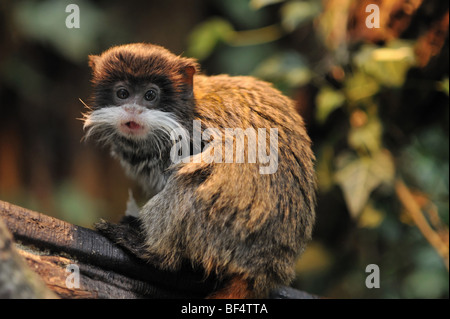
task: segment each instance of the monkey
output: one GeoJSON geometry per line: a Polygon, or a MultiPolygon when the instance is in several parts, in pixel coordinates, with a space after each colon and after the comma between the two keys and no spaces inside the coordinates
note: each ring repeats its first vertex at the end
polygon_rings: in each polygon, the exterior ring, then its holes
{"type": "Polygon", "coordinates": [[[110,148],[112,156],[119,160],[128,175],[135,179],[149,194],[148,200],[140,209],[137,217],[141,224],[142,251],[147,259],[161,269],[178,271],[184,259],[227,281],[222,287],[207,297],[216,299],[267,298],[271,290],[291,282],[295,275],[295,262],[310,241],[315,220],[316,182],[314,167],[315,159],[302,117],[295,111],[294,102],[269,83],[250,76],[206,75],[201,72],[199,63],[195,59],[176,55],[163,47],[148,43],[135,43],[112,47],[101,54],[89,56],[89,64],[92,69],[93,94],[88,111],[84,115],[85,137],[94,139],[110,148]],[[261,129],[276,129],[277,134],[258,138],[257,143],[250,133],[243,136],[226,134],[236,128],[259,133],[261,129]],[[272,171],[262,173],[263,160],[250,149],[256,143],[260,154],[276,153],[272,171]],[[225,160],[215,156],[227,149],[236,150],[240,144],[245,146],[242,157],[237,152],[225,154],[225,160]],[[202,134],[201,143],[193,143],[196,127],[202,134]],[[188,155],[180,157],[181,145],[188,145],[188,155]],[[215,134],[204,134],[210,127],[215,134]]]}

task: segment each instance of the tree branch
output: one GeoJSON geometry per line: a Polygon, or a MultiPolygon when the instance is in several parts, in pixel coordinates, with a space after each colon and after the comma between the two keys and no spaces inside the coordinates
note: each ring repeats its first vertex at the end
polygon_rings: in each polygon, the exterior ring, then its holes
{"type": "Polygon", "coordinates": [[[416,201],[412,193],[407,187],[402,180],[398,179],[395,185],[397,196],[409,215],[425,238],[431,244],[441,257],[443,260],[448,271],[449,268],[449,257],[448,234],[448,228],[445,232],[446,241],[442,239],[436,231],[432,228],[423,214],[420,205],[416,201]]]}
{"type": "MultiPolygon", "coordinates": [[[[206,277],[202,271],[193,269],[190,265],[186,265],[181,271],[175,273],[158,269],[133,256],[111,242],[100,233],[4,202],[0,201],[0,216],[14,236],[19,253],[26,261],[29,267],[33,269],[43,280],[50,289],[62,298],[203,298],[219,287],[221,283],[214,276],[206,277]],[[68,265],[75,265],[80,273],[80,288],[69,288],[65,281],[72,274],[68,270],[68,265]]],[[[315,298],[315,296],[288,287],[284,287],[272,293],[271,297],[286,299],[290,298],[301,299],[315,298]]],[[[0,282],[0,291],[4,283],[0,282]]]]}

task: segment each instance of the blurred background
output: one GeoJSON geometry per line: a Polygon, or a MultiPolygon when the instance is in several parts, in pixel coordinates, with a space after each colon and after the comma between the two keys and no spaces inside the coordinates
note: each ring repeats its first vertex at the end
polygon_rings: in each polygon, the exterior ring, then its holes
{"type": "Polygon", "coordinates": [[[449,2],[442,0],[190,0],[142,1],[94,0],[20,0],[2,0],[0,4],[0,199],[80,225],[89,227],[100,218],[118,221],[125,210],[129,187],[139,196],[137,186],[125,176],[118,163],[110,158],[107,150],[82,141],[83,132],[80,117],[85,108],[79,99],[87,101],[90,95],[90,71],[87,65],[87,54],[97,54],[113,45],[143,41],[162,45],[174,52],[199,59],[206,74],[253,75],[269,81],[296,101],[297,110],[305,119],[309,133],[313,139],[319,185],[318,218],[313,241],[297,265],[297,278],[292,286],[321,296],[341,298],[449,298],[449,42],[449,2]],[[366,267],[377,263],[381,272],[381,288],[366,289],[366,267]],[[66,29],[66,5],[76,3],[80,9],[80,29],[66,29]],[[370,28],[366,25],[376,22],[365,9],[371,3],[379,6],[380,28],[370,28]]]}

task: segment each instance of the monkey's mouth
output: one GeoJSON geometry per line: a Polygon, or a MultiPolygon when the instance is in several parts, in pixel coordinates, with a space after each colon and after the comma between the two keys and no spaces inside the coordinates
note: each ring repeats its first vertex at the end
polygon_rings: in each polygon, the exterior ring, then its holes
{"type": "Polygon", "coordinates": [[[121,123],[119,129],[121,133],[127,136],[141,137],[145,135],[146,135],[147,131],[144,126],[137,122],[131,120],[129,121],[125,121],[121,123]]]}
{"type": "Polygon", "coordinates": [[[128,129],[133,130],[137,130],[142,129],[142,126],[139,124],[133,121],[129,121],[124,124],[128,129]]]}

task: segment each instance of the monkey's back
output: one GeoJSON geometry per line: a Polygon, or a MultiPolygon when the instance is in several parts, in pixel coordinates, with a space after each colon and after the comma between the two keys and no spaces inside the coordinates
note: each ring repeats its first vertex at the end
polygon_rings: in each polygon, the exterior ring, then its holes
{"type": "Polygon", "coordinates": [[[294,274],[293,266],[297,257],[310,238],[314,221],[315,189],[315,179],[313,167],[314,157],[310,148],[310,140],[305,130],[302,118],[296,113],[292,101],[269,84],[250,77],[231,77],[225,75],[210,77],[200,75],[195,77],[194,88],[196,107],[194,111],[196,119],[201,121],[203,128],[217,128],[224,134],[225,128],[240,129],[255,128],[278,129],[278,169],[272,174],[261,174],[259,169],[261,164],[258,160],[254,163],[191,163],[183,164],[175,172],[173,181],[186,192],[184,196],[189,198],[192,203],[190,212],[185,212],[183,218],[186,236],[183,240],[186,257],[201,263],[208,271],[230,274],[243,274],[254,279],[254,290],[261,293],[277,284],[290,282],[294,274]]]}
{"type": "Polygon", "coordinates": [[[198,75],[194,77],[194,94],[196,102],[196,110],[202,122],[205,122],[205,126],[222,124],[226,127],[247,127],[260,128],[273,127],[274,125],[291,126],[296,124],[301,126],[298,134],[305,134],[303,127],[303,122],[300,116],[296,112],[292,101],[283,95],[269,83],[257,79],[249,76],[230,76],[226,75],[210,76],[198,75]]]}

